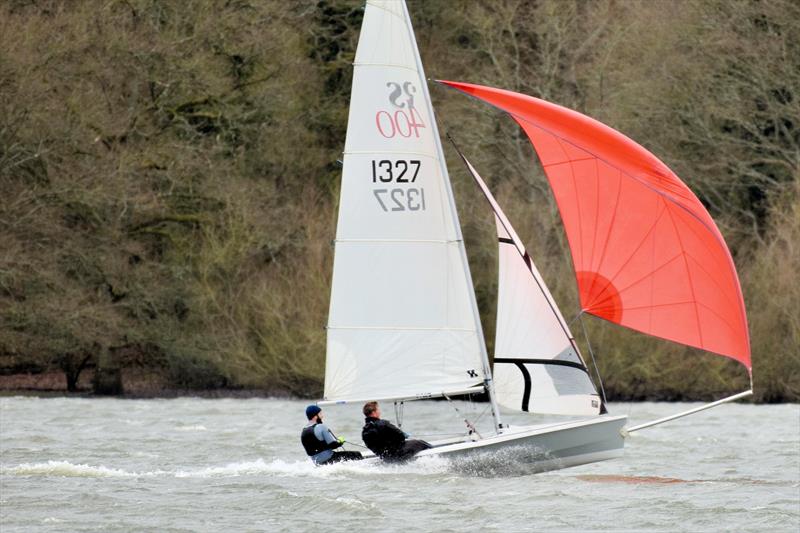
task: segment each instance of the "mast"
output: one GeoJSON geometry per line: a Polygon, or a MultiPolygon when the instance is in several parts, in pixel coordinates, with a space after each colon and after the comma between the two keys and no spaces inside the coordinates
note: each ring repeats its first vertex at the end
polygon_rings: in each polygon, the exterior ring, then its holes
{"type": "MultiPolygon", "coordinates": [[[[433,109],[424,69],[422,63],[408,9],[405,0],[402,1],[403,10],[411,40],[416,51],[415,57],[419,73],[422,80],[422,88],[431,121],[431,126],[435,143],[438,151],[441,155],[439,162],[442,176],[446,185],[445,189],[451,209],[452,222],[457,234],[457,240],[464,241],[456,209],[452,187],[444,158],[444,154],[433,109]]],[[[464,272],[468,286],[473,289],[468,291],[476,329],[478,334],[484,378],[484,386],[489,397],[496,432],[500,432],[503,427],[497,402],[491,368],[489,361],[482,325],[478,311],[471,274],[464,246],[460,246],[461,259],[464,265],[464,272]]]]}

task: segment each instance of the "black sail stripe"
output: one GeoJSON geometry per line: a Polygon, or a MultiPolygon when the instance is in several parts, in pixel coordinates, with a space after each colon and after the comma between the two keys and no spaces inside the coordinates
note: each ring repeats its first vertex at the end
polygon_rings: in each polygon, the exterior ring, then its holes
{"type": "Polygon", "coordinates": [[[569,361],[550,359],[519,358],[518,358],[495,358],[493,363],[506,363],[517,364],[521,363],[566,366],[578,369],[588,373],[588,369],[580,363],[569,361]]]}
{"type": "Polygon", "coordinates": [[[531,392],[532,384],[530,375],[528,371],[523,362],[517,362],[516,365],[522,373],[524,382],[524,388],[521,407],[521,410],[525,412],[529,412],[529,403],[531,392]]]}
{"type": "Polygon", "coordinates": [[[500,238],[499,236],[498,241],[502,243],[510,244],[514,245],[515,244],[513,240],[509,238],[501,237],[500,238]]]}
{"type": "MultiPolygon", "coordinates": [[[[532,261],[527,251],[526,250],[523,256],[523,259],[529,271],[531,272],[531,273],[533,277],[532,261]]],[[[542,293],[544,296],[544,292],[542,289],[542,293]]],[[[535,280],[535,275],[534,278],[535,280]]],[[[538,285],[538,280],[537,283],[538,285]]],[[[540,289],[541,291],[541,286],[540,289]]],[[[552,309],[552,304],[551,307],[552,309]]]]}

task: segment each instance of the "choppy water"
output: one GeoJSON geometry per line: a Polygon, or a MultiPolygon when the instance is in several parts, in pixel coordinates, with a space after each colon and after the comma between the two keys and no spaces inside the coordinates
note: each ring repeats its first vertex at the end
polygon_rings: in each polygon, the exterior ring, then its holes
{"type": "MultiPolygon", "coordinates": [[[[773,531],[800,531],[800,405],[728,405],[636,433],[627,440],[625,458],[532,476],[511,461],[486,459],[464,465],[430,457],[405,466],[349,464],[315,468],[304,456],[297,437],[304,423],[303,402],[279,400],[192,399],[138,400],[0,397],[0,528],[3,533],[28,530],[57,531],[396,531],[773,531]]],[[[404,429],[416,434],[459,432],[462,424],[452,407],[443,401],[406,404],[404,429]]],[[[628,414],[634,424],[690,408],[690,404],[611,404],[613,414],[628,414]]],[[[326,409],[327,422],[340,434],[358,439],[361,422],[357,406],[326,409]]],[[[460,409],[477,417],[484,407],[458,403],[460,409]]],[[[520,414],[510,422],[531,423],[520,414]]]]}

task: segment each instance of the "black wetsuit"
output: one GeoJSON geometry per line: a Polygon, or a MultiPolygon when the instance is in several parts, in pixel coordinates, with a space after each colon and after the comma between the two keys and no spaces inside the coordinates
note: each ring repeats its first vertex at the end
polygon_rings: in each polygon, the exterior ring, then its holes
{"type": "Polygon", "coordinates": [[[414,439],[407,439],[407,435],[403,431],[387,421],[377,418],[367,417],[362,432],[362,438],[367,447],[378,456],[385,460],[396,461],[403,461],[411,458],[420,451],[431,448],[430,444],[422,440],[414,439]]]}

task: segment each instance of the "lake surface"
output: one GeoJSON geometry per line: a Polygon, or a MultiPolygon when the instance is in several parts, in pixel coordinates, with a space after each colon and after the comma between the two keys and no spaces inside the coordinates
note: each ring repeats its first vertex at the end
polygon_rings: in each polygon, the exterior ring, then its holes
{"type": "MultiPolygon", "coordinates": [[[[0,397],[0,531],[28,531],[396,531],[790,531],[800,531],[800,405],[757,406],[729,404],[630,435],[623,458],[534,476],[512,462],[471,462],[469,467],[440,458],[424,458],[407,465],[367,465],[355,463],[316,468],[306,459],[299,442],[306,402],[263,399],[202,399],[143,400],[0,397]]],[[[418,402],[405,405],[404,429],[421,438],[461,432],[464,424],[448,402],[418,402]]],[[[627,414],[635,425],[700,404],[635,403],[610,405],[611,414],[627,414]]],[[[325,409],[326,421],[338,433],[360,443],[361,416],[357,405],[325,409]]],[[[463,413],[477,419],[486,405],[455,402],[463,413]]],[[[542,419],[508,414],[505,421],[522,424],[542,419]]],[[[391,419],[392,405],[385,405],[384,416],[391,419]]],[[[491,425],[484,414],[478,426],[491,425]]]]}

